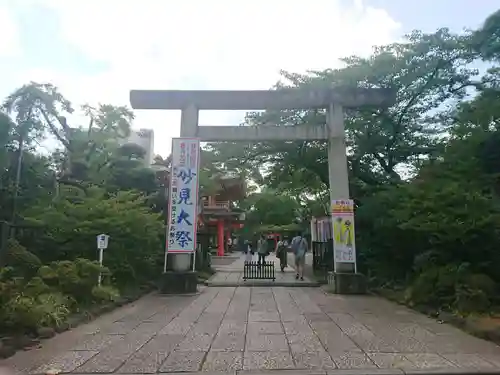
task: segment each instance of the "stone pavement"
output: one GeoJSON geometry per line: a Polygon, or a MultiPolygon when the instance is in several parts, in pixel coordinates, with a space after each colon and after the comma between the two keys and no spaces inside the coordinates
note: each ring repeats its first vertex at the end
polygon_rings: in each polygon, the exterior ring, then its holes
{"type": "MultiPolygon", "coordinates": [[[[245,256],[243,254],[230,264],[226,265],[214,265],[213,267],[217,272],[210,279],[206,281],[206,285],[211,286],[227,286],[231,287],[242,286],[285,286],[289,287],[296,286],[320,286],[317,282],[305,277],[303,281],[294,279],[296,274],[290,262],[290,256],[288,262],[288,267],[281,273],[279,258],[278,260],[273,252],[270,255],[266,257],[266,262],[269,261],[274,262],[276,279],[275,281],[269,280],[243,280],[243,269],[245,260],[245,256]]],[[[252,260],[257,261],[257,255],[255,254],[252,260]]]]}
{"type": "Polygon", "coordinates": [[[48,368],[76,374],[114,373],[118,374],[186,372],[205,371],[223,373],[241,371],[242,374],[271,369],[296,369],[295,373],[334,374],[393,374],[434,372],[442,374],[459,373],[500,373],[500,347],[469,335],[457,329],[377,297],[367,296],[340,296],[328,295],[318,288],[257,287],[251,288],[204,288],[198,297],[166,297],[151,295],[92,322],[44,342],[42,348],[20,353],[0,363],[26,373],[44,373],[48,368]]]}
{"type": "MultiPolygon", "coordinates": [[[[216,271],[231,272],[237,272],[242,270],[245,262],[245,256],[246,255],[242,254],[238,257],[234,256],[230,257],[235,260],[229,264],[225,265],[218,265],[216,264],[212,266],[216,271]]],[[[266,261],[273,261],[275,265],[275,269],[279,271],[279,260],[275,257],[274,253],[272,253],[266,257],[266,261]]],[[[252,260],[255,261],[258,259],[257,254],[254,254],[252,260]]]]}

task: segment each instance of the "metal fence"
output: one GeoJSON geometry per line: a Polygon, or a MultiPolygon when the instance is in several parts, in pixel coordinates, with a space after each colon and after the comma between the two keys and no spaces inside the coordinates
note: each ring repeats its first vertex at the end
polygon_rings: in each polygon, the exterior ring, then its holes
{"type": "Polygon", "coordinates": [[[313,262],[313,269],[320,271],[332,271],[334,267],[333,250],[333,240],[329,240],[326,242],[312,242],[313,262]]]}
{"type": "Polygon", "coordinates": [[[331,217],[313,217],[311,221],[311,240],[313,256],[313,270],[326,272],[334,270],[333,245],[332,222],[331,217]]]}
{"type": "Polygon", "coordinates": [[[275,276],[275,269],[274,262],[270,262],[270,261],[262,263],[262,264],[257,261],[251,261],[249,262],[245,262],[244,265],[243,280],[253,279],[256,280],[271,280],[275,281],[276,277],[275,276]]]}

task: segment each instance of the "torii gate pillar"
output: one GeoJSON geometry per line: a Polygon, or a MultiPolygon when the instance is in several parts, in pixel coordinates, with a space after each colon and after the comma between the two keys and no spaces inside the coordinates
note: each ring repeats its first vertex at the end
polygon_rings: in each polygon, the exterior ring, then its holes
{"type": "MultiPolygon", "coordinates": [[[[354,88],[310,89],[291,88],[272,91],[263,90],[249,91],[204,90],[198,91],[166,90],[131,90],[130,101],[133,109],[149,109],[182,110],[180,137],[196,137],[205,142],[232,141],[244,142],[278,140],[288,141],[293,140],[328,140],[328,162],[330,193],[331,201],[341,199],[350,199],[344,127],[344,109],[368,106],[380,107],[392,104],[395,99],[394,91],[387,89],[358,89],[354,88]],[[282,126],[199,126],[198,121],[199,110],[289,110],[292,109],[327,109],[327,123],[320,125],[282,126]]],[[[361,293],[360,278],[355,272],[355,265],[351,263],[335,263],[335,288],[337,292],[354,293],[361,293]]],[[[179,260],[178,264],[186,263],[179,260]]]]}

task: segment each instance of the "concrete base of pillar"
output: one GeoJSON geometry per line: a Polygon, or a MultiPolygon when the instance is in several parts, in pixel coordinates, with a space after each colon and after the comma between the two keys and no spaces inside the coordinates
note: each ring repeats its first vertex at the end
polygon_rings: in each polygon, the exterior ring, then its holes
{"type": "Polygon", "coordinates": [[[160,293],[165,294],[193,294],[197,292],[197,285],[198,281],[196,272],[188,271],[183,272],[173,271],[169,271],[162,274],[158,285],[160,293]]]}
{"type": "Polygon", "coordinates": [[[179,253],[175,254],[172,254],[172,269],[176,272],[185,272],[190,270],[191,269],[191,265],[192,255],[191,253],[179,253]]]}
{"type": "Polygon", "coordinates": [[[363,274],[357,273],[338,273],[330,272],[328,276],[328,284],[331,285],[333,292],[337,294],[367,294],[367,287],[366,278],[363,274]]]}
{"type": "Polygon", "coordinates": [[[355,273],[355,265],[352,263],[338,263],[340,262],[336,263],[336,267],[335,269],[337,273],[355,273]]]}

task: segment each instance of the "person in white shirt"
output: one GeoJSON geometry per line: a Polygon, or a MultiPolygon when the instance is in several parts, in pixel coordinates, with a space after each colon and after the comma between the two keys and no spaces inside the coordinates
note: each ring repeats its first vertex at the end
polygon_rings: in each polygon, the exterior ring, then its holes
{"type": "Polygon", "coordinates": [[[245,244],[245,262],[251,262],[253,257],[253,255],[251,247],[249,243],[247,241],[245,244]]]}

